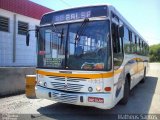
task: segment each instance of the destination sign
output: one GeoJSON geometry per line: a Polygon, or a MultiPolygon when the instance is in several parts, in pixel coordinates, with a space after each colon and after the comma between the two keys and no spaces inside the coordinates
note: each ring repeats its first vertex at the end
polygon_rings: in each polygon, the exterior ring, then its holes
{"type": "Polygon", "coordinates": [[[87,7],[79,8],[64,10],[50,13],[43,16],[40,24],[43,25],[43,24],[47,24],[59,22],[62,22],[74,20],[82,19],[94,17],[104,16],[108,16],[108,11],[107,6],[93,6],[91,7],[87,7]]]}
{"type": "Polygon", "coordinates": [[[58,22],[67,21],[81,19],[90,18],[91,16],[91,11],[82,11],[84,12],[79,12],[64,14],[58,15],[54,17],[54,22],[58,22]]]}

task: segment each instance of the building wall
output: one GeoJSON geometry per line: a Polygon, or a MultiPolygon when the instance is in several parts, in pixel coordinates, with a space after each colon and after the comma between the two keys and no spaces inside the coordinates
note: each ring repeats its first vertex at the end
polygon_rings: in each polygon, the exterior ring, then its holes
{"type": "Polygon", "coordinates": [[[9,32],[6,32],[0,31],[0,66],[36,66],[36,43],[35,32],[30,32],[30,46],[26,46],[26,42],[25,39],[26,39],[25,35],[19,35],[18,32],[18,21],[20,21],[25,22],[29,24],[29,29],[35,29],[35,27],[37,24],[38,26],[40,21],[36,19],[25,16],[18,14],[2,9],[0,9],[0,16],[6,17],[9,18],[9,32]],[[15,50],[13,50],[14,42],[14,15],[16,15],[16,26],[15,37],[16,35],[15,44],[15,50]],[[14,56],[15,54],[15,58],[14,60],[14,56]]]}

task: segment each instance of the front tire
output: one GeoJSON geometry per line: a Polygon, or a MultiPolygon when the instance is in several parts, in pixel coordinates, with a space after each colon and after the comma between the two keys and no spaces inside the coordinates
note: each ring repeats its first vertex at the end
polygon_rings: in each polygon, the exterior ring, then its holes
{"type": "Polygon", "coordinates": [[[120,104],[125,105],[127,104],[129,98],[130,88],[129,79],[126,77],[124,88],[123,98],[120,100],[120,104]]]}

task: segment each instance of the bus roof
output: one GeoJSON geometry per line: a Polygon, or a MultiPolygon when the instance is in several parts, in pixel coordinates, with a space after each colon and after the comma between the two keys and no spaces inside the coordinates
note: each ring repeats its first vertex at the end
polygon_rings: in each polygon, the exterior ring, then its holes
{"type": "Polygon", "coordinates": [[[67,21],[76,20],[88,18],[94,17],[107,16],[105,17],[109,16],[109,14],[108,5],[97,5],[93,6],[89,6],[81,7],[73,8],[62,10],[52,12],[45,14],[44,15],[41,20],[41,25],[54,23],[59,22],[63,22],[67,21]]]}
{"type": "MultiPolygon", "coordinates": [[[[63,11],[72,11],[80,9],[94,8],[95,9],[99,7],[106,7],[107,8],[106,15],[111,13],[111,11],[115,13],[113,14],[116,14],[119,18],[129,29],[131,31],[137,35],[144,41],[147,43],[145,40],[133,26],[121,15],[115,7],[109,4],[101,4],[97,5],[93,5],[87,6],[83,6],[71,8],[61,10],[49,12],[43,15],[42,19],[40,20],[43,20],[43,17],[47,15],[51,15],[52,18],[53,14],[65,12],[63,11]]],[[[100,12],[96,13],[99,14],[100,14],[100,12]]],[[[104,12],[103,14],[105,14],[104,12]]]]}
{"type": "Polygon", "coordinates": [[[108,6],[106,7],[111,6],[113,5],[107,4],[99,4],[97,5],[88,5],[76,7],[73,7],[61,10],[53,11],[45,13],[43,16],[47,14],[53,13],[60,12],[68,10],[70,10],[82,8],[94,7],[103,6],[108,6]]]}

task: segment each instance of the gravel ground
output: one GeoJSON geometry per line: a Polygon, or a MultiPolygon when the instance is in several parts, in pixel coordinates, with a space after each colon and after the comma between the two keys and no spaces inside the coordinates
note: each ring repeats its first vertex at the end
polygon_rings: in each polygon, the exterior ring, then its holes
{"type": "MultiPolygon", "coordinates": [[[[23,119],[27,120],[32,119],[36,120],[43,119],[48,119],[46,120],[55,119],[62,120],[66,119],[70,120],[71,119],[75,120],[80,119],[78,120],[87,119],[93,119],[91,120],[103,119],[107,120],[108,119],[122,119],[122,115],[127,114],[138,114],[137,119],[141,118],[141,119],[145,118],[144,114],[160,114],[160,63],[151,63],[150,66],[150,70],[148,74],[147,75],[146,82],[143,84],[138,84],[131,92],[131,93],[128,104],[124,106],[122,105],[117,105],[113,108],[109,110],[103,110],[91,107],[78,106],[59,103],[57,103],[53,101],[37,99],[30,99],[26,98],[24,94],[10,97],[2,98],[0,100],[0,120],[5,120],[5,118],[14,120],[19,119],[19,120],[23,119]]],[[[147,118],[156,118],[160,119],[160,115],[150,115],[152,116],[147,116],[147,118]]],[[[136,115],[135,116],[132,117],[136,117],[136,115]]]]}

